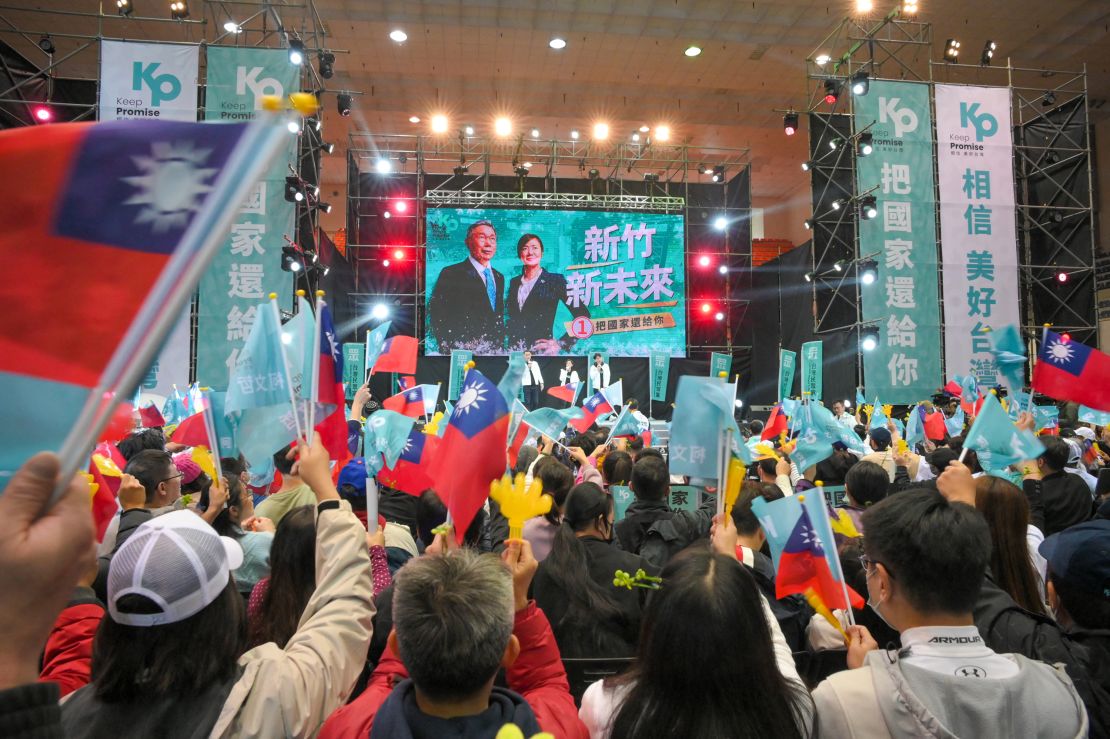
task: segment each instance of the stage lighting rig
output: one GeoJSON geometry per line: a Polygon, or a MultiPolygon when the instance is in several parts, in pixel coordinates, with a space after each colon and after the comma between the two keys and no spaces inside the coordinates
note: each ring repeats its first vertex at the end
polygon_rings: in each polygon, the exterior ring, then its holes
{"type": "Polygon", "coordinates": [[[803,172],[807,172],[811,170],[813,166],[812,160],[808,160],[802,163],[801,168],[803,172]]]}
{"type": "Polygon", "coordinates": [[[288,57],[290,64],[298,66],[304,63],[304,56],[305,48],[304,43],[301,39],[290,38],[288,42],[288,57]]]}
{"type": "Polygon", "coordinates": [[[872,259],[867,259],[857,262],[857,274],[862,285],[871,285],[877,280],[878,272],[877,274],[878,265],[876,261],[872,259]]]}
{"type": "Polygon", "coordinates": [[[44,35],[38,40],[37,44],[42,51],[48,55],[53,56],[57,52],[53,41],[49,35],[44,35]]]}
{"type": "Polygon", "coordinates": [[[345,93],[339,93],[337,96],[337,109],[339,114],[344,117],[349,117],[352,109],[352,95],[345,93]]]}
{"type": "Polygon", "coordinates": [[[285,179],[285,200],[288,202],[302,202],[305,197],[303,184],[299,177],[295,176],[287,176],[285,179]]]}
{"type": "Polygon", "coordinates": [[[718,183],[723,183],[725,176],[725,167],[722,165],[716,165],[713,169],[713,173],[711,178],[713,182],[718,183]]]}
{"type": "Polygon", "coordinates": [[[853,75],[851,82],[851,90],[854,95],[861,96],[866,95],[869,90],[869,73],[865,70],[860,70],[853,75]]]}
{"type": "Polygon", "coordinates": [[[171,18],[177,20],[183,20],[189,18],[190,14],[188,4],[186,0],[175,0],[170,3],[171,18]]]}
{"type": "Polygon", "coordinates": [[[815,222],[814,219],[805,219],[803,222],[804,228],[807,230],[812,230],[815,222]]]}
{"type": "Polygon", "coordinates": [[[839,95],[839,83],[833,79],[826,79],[824,82],[824,89],[825,91],[824,100],[826,104],[832,105],[837,102],[839,95]]]}
{"type": "Polygon", "coordinates": [[[946,42],[944,54],[944,61],[951,63],[955,63],[958,61],[959,51],[961,45],[959,41],[953,38],[948,38],[946,42]]]}
{"type": "Polygon", "coordinates": [[[120,16],[129,17],[133,11],[131,0],[117,0],[117,11],[120,16]]]}
{"type": "Polygon", "coordinates": [[[303,257],[296,245],[282,246],[281,269],[284,271],[296,273],[301,271],[304,268],[303,257]]]}
{"type": "Polygon", "coordinates": [[[990,66],[996,49],[997,49],[997,45],[994,41],[988,40],[985,45],[981,57],[981,66],[990,66]]]}
{"type": "Polygon", "coordinates": [[[329,52],[320,52],[318,55],[318,68],[321,79],[331,79],[334,74],[334,67],[335,57],[333,53],[329,52]]]}
{"type": "Polygon", "coordinates": [[[865,220],[870,220],[875,218],[878,214],[876,197],[872,195],[868,195],[859,199],[859,209],[860,217],[865,220]]]}
{"type": "Polygon", "coordinates": [[[878,328],[873,326],[867,326],[860,329],[860,347],[865,352],[870,352],[878,348],[880,340],[880,332],[878,328]]]}
{"type": "Polygon", "coordinates": [[[858,156],[869,156],[873,151],[873,134],[869,131],[865,131],[858,134],[856,150],[858,156]]]}
{"type": "Polygon", "coordinates": [[[799,118],[798,114],[792,111],[784,114],[783,121],[784,133],[788,136],[792,136],[798,131],[799,118]]]}

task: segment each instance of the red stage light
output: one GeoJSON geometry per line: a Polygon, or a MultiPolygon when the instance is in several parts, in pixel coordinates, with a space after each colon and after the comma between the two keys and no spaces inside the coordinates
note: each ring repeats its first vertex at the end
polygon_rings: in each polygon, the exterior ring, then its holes
{"type": "Polygon", "coordinates": [[[1057,276],[1057,280],[1062,283],[1067,282],[1068,280],[1068,273],[1064,272],[1059,272],[1057,276]]]}
{"type": "Polygon", "coordinates": [[[698,264],[702,267],[706,267],[710,266],[711,260],[708,255],[701,255],[698,259],[698,264]]]}
{"type": "Polygon", "coordinates": [[[707,302],[703,302],[700,306],[701,313],[709,314],[712,310],[712,305],[707,302]]]}
{"type": "Polygon", "coordinates": [[[785,126],[784,129],[785,135],[790,136],[794,135],[796,133],[796,129],[792,126],[785,126]]]}
{"type": "Polygon", "coordinates": [[[400,249],[396,249],[393,253],[393,257],[398,260],[403,259],[405,255],[404,251],[400,249]]]}
{"type": "Polygon", "coordinates": [[[401,213],[406,212],[408,205],[406,201],[402,200],[399,200],[394,202],[393,208],[396,212],[401,213]]]}
{"type": "Polygon", "coordinates": [[[1070,334],[1065,332],[1061,336],[1062,341],[1066,343],[1066,342],[1070,342],[1071,338],[1070,334]]]}
{"type": "Polygon", "coordinates": [[[825,94],[824,100],[826,104],[833,104],[837,101],[838,97],[832,94],[825,94]]]}
{"type": "Polygon", "coordinates": [[[53,119],[54,115],[51,109],[46,106],[41,105],[33,107],[33,115],[36,120],[42,123],[50,122],[53,119]]]}

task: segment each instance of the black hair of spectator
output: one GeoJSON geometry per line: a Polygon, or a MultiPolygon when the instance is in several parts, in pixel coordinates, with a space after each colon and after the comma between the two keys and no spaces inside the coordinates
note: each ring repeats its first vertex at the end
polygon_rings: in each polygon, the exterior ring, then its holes
{"type": "Polygon", "coordinates": [[[630,486],[638,500],[653,501],[662,501],[666,499],[669,488],[670,479],[667,464],[663,460],[652,457],[642,457],[633,465],[630,486]]]}

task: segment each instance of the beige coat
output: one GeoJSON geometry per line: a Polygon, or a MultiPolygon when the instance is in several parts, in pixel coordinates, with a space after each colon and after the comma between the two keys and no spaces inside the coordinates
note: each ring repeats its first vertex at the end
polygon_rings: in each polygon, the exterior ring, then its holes
{"type": "Polygon", "coordinates": [[[317,516],[316,559],[316,588],[300,620],[298,629],[283,650],[271,642],[250,650],[238,660],[243,672],[231,691],[209,737],[302,737],[315,735],[326,718],[345,701],[364,665],[371,634],[371,620],[374,613],[371,572],[365,530],[344,500],[339,510],[327,510],[317,516]]]}

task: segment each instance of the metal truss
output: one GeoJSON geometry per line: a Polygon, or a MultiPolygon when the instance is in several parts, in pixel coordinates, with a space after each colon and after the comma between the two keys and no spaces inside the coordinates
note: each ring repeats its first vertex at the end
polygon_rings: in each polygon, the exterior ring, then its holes
{"type": "Polygon", "coordinates": [[[428,206],[492,207],[566,208],[669,212],[682,211],[685,207],[685,199],[680,197],[627,195],[598,195],[571,193],[457,191],[441,189],[429,189],[425,195],[428,206]]]}

